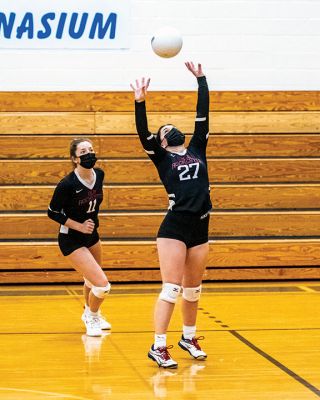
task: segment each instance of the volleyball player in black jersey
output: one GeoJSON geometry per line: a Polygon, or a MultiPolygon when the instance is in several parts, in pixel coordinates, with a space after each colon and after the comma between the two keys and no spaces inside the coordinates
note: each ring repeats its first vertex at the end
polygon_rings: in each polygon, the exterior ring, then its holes
{"type": "Polygon", "coordinates": [[[156,137],[149,132],[146,114],[145,100],[150,79],[137,80],[135,86],[131,85],[135,95],[135,107],[136,125],[140,140],[146,152],[156,167],[167,192],[169,200],[169,206],[167,214],[160,227],[157,238],[157,245],[163,286],[156,305],[154,318],[155,330],[155,340],[148,354],[149,358],[157,362],[159,366],[166,368],[176,368],[177,364],[170,356],[166,342],[166,334],[173,310],[181,289],[183,290],[182,297],[183,334],[178,344],[184,350],[188,351],[193,358],[204,360],[207,356],[205,352],[201,350],[196,337],[196,319],[202,279],[206,264],[209,247],[208,240],[209,213],[211,209],[210,192],[206,155],[206,149],[209,133],[209,93],[207,83],[200,63],[196,68],[192,62],[186,62],[186,68],[198,79],[198,91],[197,112],[194,133],[187,148],[184,144],[186,136],[170,123],[159,128],[156,137]]]}
{"type": "Polygon", "coordinates": [[[74,167],[73,171],[60,181],[55,190],[48,209],[48,216],[60,224],[60,228],[58,238],[59,246],[64,256],[66,256],[74,267],[84,278],[84,294],[86,305],[81,318],[85,325],[88,336],[101,336],[103,329],[110,329],[111,326],[100,313],[99,308],[110,289],[110,284],[101,267],[101,245],[97,229],[99,225],[98,214],[100,205],[103,199],[103,187],[104,171],[98,168],[93,168],[97,159],[94,152],[92,142],[88,139],[81,138],[72,140],[70,147],[70,156],[74,167]]]}

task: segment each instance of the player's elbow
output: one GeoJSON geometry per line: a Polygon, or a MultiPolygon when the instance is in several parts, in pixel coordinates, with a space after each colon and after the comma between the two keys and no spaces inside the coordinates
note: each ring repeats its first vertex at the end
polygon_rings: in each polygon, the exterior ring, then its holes
{"type": "Polygon", "coordinates": [[[60,213],[51,209],[50,206],[49,206],[47,210],[47,215],[50,219],[54,221],[59,222],[58,220],[60,215],[60,213]]]}
{"type": "Polygon", "coordinates": [[[53,214],[52,210],[48,207],[47,211],[47,215],[50,219],[54,220],[53,215],[53,214]]]}

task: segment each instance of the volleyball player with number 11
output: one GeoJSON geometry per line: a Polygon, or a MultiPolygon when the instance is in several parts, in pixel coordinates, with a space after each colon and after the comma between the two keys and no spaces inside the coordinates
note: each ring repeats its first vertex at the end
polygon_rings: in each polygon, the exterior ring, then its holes
{"type": "Polygon", "coordinates": [[[84,278],[84,294],[86,305],[81,318],[86,326],[86,332],[88,336],[102,336],[102,329],[110,329],[111,326],[100,313],[99,309],[105,297],[110,291],[110,284],[101,266],[101,245],[97,229],[99,225],[98,214],[100,205],[103,199],[103,189],[104,171],[99,168],[93,168],[97,159],[94,152],[92,143],[89,139],[79,138],[72,141],[70,147],[70,155],[74,170],[59,182],[55,190],[48,209],[48,217],[60,224],[58,239],[60,250],[68,259],[73,266],[84,278]]]}

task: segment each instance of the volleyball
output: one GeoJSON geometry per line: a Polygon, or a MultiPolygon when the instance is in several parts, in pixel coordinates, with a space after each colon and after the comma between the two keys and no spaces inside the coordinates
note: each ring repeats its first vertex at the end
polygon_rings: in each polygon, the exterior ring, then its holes
{"type": "Polygon", "coordinates": [[[151,40],[151,45],[154,53],[161,57],[166,58],[170,58],[176,56],[180,51],[182,47],[183,41],[182,37],[180,33],[177,29],[170,27],[163,27],[155,32],[155,33],[151,40]]]}

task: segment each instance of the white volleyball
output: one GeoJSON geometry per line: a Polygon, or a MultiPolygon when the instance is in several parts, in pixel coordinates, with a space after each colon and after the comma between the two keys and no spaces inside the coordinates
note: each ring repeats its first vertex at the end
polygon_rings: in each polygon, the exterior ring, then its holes
{"type": "Polygon", "coordinates": [[[151,45],[154,52],[159,56],[165,58],[170,58],[175,56],[179,53],[181,49],[183,44],[183,40],[181,34],[177,29],[170,27],[163,27],[157,30],[151,40],[151,45]]]}

